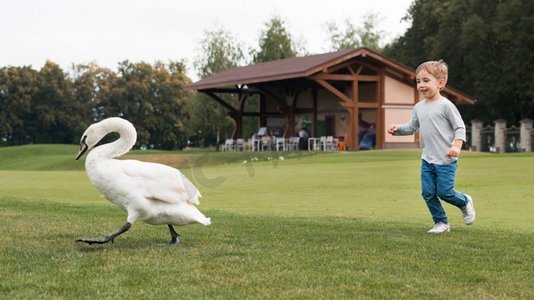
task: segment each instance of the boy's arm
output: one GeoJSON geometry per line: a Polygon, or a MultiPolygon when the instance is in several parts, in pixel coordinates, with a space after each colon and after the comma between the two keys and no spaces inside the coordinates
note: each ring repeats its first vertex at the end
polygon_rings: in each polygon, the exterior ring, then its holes
{"type": "Polygon", "coordinates": [[[419,124],[417,116],[415,109],[412,112],[411,118],[409,122],[404,124],[393,124],[388,127],[388,133],[392,134],[393,135],[410,135],[415,133],[419,128],[419,124]]]}
{"type": "Polygon", "coordinates": [[[460,139],[455,139],[451,146],[448,150],[446,154],[446,156],[453,157],[459,157],[464,141],[460,139]]]}
{"type": "Polygon", "coordinates": [[[466,140],[466,131],[465,124],[456,106],[455,106],[451,103],[449,103],[448,110],[446,111],[447,115],[448,118],[453,131],[454,131],[454,140],[453,145],[456,140],[461,140],[465,142],[466,140]]]}
{"type": "Polygon", "coordinates": [[[452,145],[448,150],[446,155],[450,157],[458,157],[460,154],[462,146],[466,139],[466,132],[465,125],[459,112],[457,108],[451,103],[449,106],[448,115],[451,126],[453,128],[455,136],[452,145]]]}

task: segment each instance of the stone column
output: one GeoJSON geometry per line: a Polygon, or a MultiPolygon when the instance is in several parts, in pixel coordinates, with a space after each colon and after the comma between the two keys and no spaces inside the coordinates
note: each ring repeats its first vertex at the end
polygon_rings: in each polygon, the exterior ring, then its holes
{"type": "Polygon", "coordinates": [[[533,128],[533,121],[529,119],[524,119],[520,121],[520,143],[521,151],[524,152],[532,152],[532,137],[531,133],[533,128]]]}
{"type": "Polygon", "coordinates": [[[501,119],[497,119],[499,120],[494,121],[495,125],[495,133],[494,131],[495,137],[495,142],[496,152],[499,153],[504,153],[506,148],[505,149],[506,143],[506,120],[501,119]]]}
{"type": "Polygon", "coordinates": [[[471,121],[471,150],[474,151],[481,151],[482,147],[482,134],[483,122],[477,119],[471,121]]]}

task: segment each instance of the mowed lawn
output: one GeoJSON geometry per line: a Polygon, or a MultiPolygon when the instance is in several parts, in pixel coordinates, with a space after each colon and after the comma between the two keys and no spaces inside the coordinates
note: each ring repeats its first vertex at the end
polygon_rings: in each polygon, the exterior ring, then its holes
{"type": "Polygon", "coordinates": [[[161,162],[180,167],[197,184],[203,195],[199,209],[213,219],[210,227],[198,225],[177,228],[182,240],[181,247],[160,245],[171,238],[166,227],[135,223],[130,230],[110,244],[91,246],[74,242],[76,238],[106,234],[119,228],[125,221],[127,215],[98,194],[90,184],[83,169],[83,161],[74,162],[77,146],[38,145],[0,149],[0,298],[204,298],[235,299],[248,298],[331,299],[335,298],[456,299],[534,299],[534,171],[534,154],[494,154],[462,153],[456,188],[473,196],[478,218],[473,226],[463,225],[460,210],[446,204],[452,230],[450,234],[430,235],[425,232],[433,225],[420,194],[419,179],[420,151],[380,151],[316,154],[172,152],[134,152],[129,158],[161,162]]]}

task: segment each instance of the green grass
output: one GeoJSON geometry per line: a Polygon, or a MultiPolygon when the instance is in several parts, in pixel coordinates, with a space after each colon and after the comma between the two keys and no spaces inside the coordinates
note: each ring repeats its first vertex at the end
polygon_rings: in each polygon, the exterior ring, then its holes
{"type": "Polygon", "coordinates": [[[105,234],[118,228],[125,222],[125,214],[101,197],[89,183],[84,172],[68,164],[84,165],[73,160],[78,147],[49,146],[38,146],[0,149],[0,291],[5,298],[244,298],[308,298],[485,299],[525,299],[534,297],[534,273],[533,172],[534,158],[532,154],[498,155],[463,153],[457,180],[457,188],[474,196],[478,219],[473,226],[463,226],[459,209],[446,205],[453,232],[445,235],[427,235],[431,220],[419,192],[419,151],[388,151],[303,155],[271,154],[199,153],[138,152],[129,157],[191,166],[183,171],[195,181],[203,194],[200,209],[213,219],[209,228],[198,225],[180,228],[182,247],[158,246],[170,237],[165,227],[137,223],[113,244],[88,246],[74,242],[75,238],[105,234]]]}

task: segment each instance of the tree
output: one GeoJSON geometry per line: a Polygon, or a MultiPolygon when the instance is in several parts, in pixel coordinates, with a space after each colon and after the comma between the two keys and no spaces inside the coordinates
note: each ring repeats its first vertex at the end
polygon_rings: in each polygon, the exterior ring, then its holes
{"type": "Polygon", "coordinates": [[[0,69],[0,144],[13,145],[23,144],[28,142],[27,137],[30,135],[26,128],[26,123],[29,118],[32,104],[32,100],[37,91],[37,84],[38,72],[29,67],[6,67],[0,69]]]}
{"type": "Polygon", "coordinates": [[[502,60],[499,79],[503,80],[503,85],[506,89],[502,92],[515,100],[517,118],[534,118],[534,92],[532,85],[534,82],[534,32],[534,5],[532,1],[524,0],[512,0],[500,2],[496,9],[495,35],[496,41],[502,48],[500,57],[502,60]]]}
{"type": "Polygon", "coordinates": [[[201,78],[205,78],[209,76],[240,65],[244,61],[244,56],[242,48],[238,41],[236,41],[230,33],[219,26],[212,31],[205,31],[204,36],[200,43],[199,55],[195,58],[194,65],[197,70],[197,75],[201,78]]]}
{"type": "Polygon", "coordinates": [[[150,144],[158,145],[162,149],[183,149],[187,144],[188,137],[187,126],[190,120],[190,116],[187,109],[187,102],[191,97],[190,93],[184,90],[184,86],[192,82],[185,74],[185,66],[183,62],[171,62],[167,64],[160,63],[155,64],[153,68],[153,80],[151,90],[155,101],[152,103],[153,113],[146,119],[146,125],[151,135],[150,144]]]}
{"type": "MultiPolygon", "coordinates": [[[[192,117],[189,124],[189,132],[191,136],[203,137],[200,142],[202,146],[214,145],[218,145],[223,137],[230,137],[235,129],[235,125],[232,119],[228,115],[228,110],[210,98],[206,95],[197,92],[194,97],[188,102],[188,108],[192,117]]],[[[205,36],[200,43],[200,55],[196,57],[194,64],[200,78],[205,78],[216,73],[235,67],[239,66],[244,59],[242,48],[236,40],[232,37],[230,33],[221,28],[217,28],[212,31],[204,31],[205,36]]],[[[232,105],[236,105],[238,100],[222,94],[221,98],[232,105]]]]}
{"type": "Polygon", "coordinates": [[[396,59],[400,62],[413,68],[427,59],[427,51],[439,26],[438,21],[439,10],[441,12],[444,1],[439,1],[417,0],[412,3],[404,20],[406,22],[410,22],[411,26],[407,29],[403,36],[398,38],[390,44],[385,46],[384,54],[388,56],[396,59]]]}
{"type": "Polygon", "coordinates": [[[286,30],[284,21],[279,17],[274,16],[265,25],[266,29],[261,34],[259,41],[259,50],[257,51],[252,50],[253,60],[254,63],[266,62],[276,60],[297,57],[297,47],[293,41],[290,33],[286,30]]]}
{"type": "Polygon", "coordinates": [[[90,63],[88,64],[83,64],[75,65],[72,70],[72,79],[74,87],[75,98],[82,106],[83,112],[81,121],[83,121],[85,125],[102,120],[107,117],[105,109],[105,103],[103,95],[109,93],[110,85],[112,82],[116,80],[116,74],[110,70],[99,66],[95,63],[90,63]]]}
{"type": "Polygon", "coordinates": [[[451,72],[448,83],[474,96],[479,101],[474,107],[462,106],[460,108],[468,120],[475,118],[491,123],[496,119],[503,118],[513,124],[526,117],[534,117],[533,91],[530,87],[533,80],[534,52],[532,48],[534,44],[534,16],[534,5],[528,0],[492,1],[474,0],[450,0],[446,1],[416,0],[409,9],[407,19],[412,21],[412,25],[403,36],[399,38],[386,48],[385,54],[414,68],[419,64],[427,60],[445,59],[451,72]]]}
{"type": "Polygon", "coordinates": [[[345,49],[357,48],[361,46],[361,44],[358,38],[357,31],[356,27],[351,23],[349,19],[345,19],[345,25],[346,27],[344,32],[341,31],[336,23],[332,21],[326,24],[329,37],[331,45],[330,48],[331,51],[337,51],[345,49]]]}
{"type": "Polygon", "coordinates": [[[81,110],[77,102],[74,101],[74,96],[72,83],[69,79],[67,74],[56,64],[48,60],[38,73],[37,82],[36,81],[37,90],[32,99],[31,110],[26,125],[33,143],[71,143],[74,137],[74,129],[78,122],[81,110]]]}
{"type": "Polygon", "coordinates": [[[75,101],[80,105],[81,109],[80,119],[75,129],[75,143],[77,142],[85,130],[91,123],[103,120],[108,116],[106,110],[105,95],[109,94],[110,87],[110,83],[116,80],[116,74],[110,70],[99,66],[95,63],[81,64],[73,66],[71,80],[73,81],[75,101]]]}
{"type": "Polygon", "coordinates": [[[185,66],[183,62],[156,63],[152,65],[143,62],[137,63],[123,62],[119,64],[118,74],[93,63],[73,66],[69,77],[56,63],[48,61],[38,72],[28,67],[8,67],[0,69],[0,145],[12,145],[30,143],[77,143],[81,135],[88,125],[106,118],[116,116],[123,117],[133,122],[138,131],[138,146],[151,146],[168,150],[185,147],[187,141],[186,126],[189,116],[185,105],[190,94],[185,92],[183,87],[191,82],[185,74],[185,66]]]}
{"type": "Polygon", "coordinates": [[[366,47],[379,52],[382,50],[380,43],[384,35],[383,31],[378,30],[377,26],[379,22],[379,14],[372,12],[370,12],[365,15],[362,27],[355,27],[348,18],[345,21],[345,31],[342,31],[334,21],[329,22],[326,24],[330,39],[331,47],[330,47],[332,51],[336,51],[346,49],[362,47],[366,47]]]}
{"type": "Polygon", "coordinates": [[[185,74],[185,65],[181,62],[171,62],[167,64],[159,62],[153,65],[142,62],[138,63],[131,63],[123,60],[119,65],[117,77],[109,76],[108,88],[102,91],[101,100],[102,109],[93,108],[93,111],[102,111],[106,117],[117,116],[127,119],[135,125],[137,132],[137,147],[151,147],[168,150],[182,148],[186,145],[187,137],[185,126],[189,117],[185,108],[185,103],[188,96],[182,88],[191,81],[185,74]]]}

